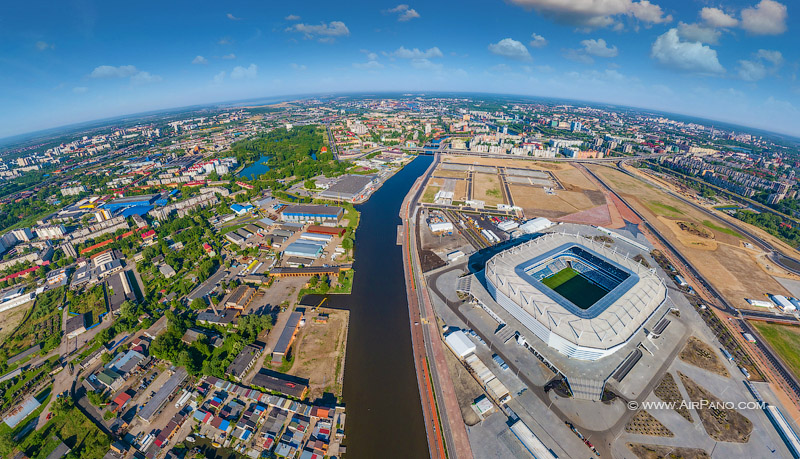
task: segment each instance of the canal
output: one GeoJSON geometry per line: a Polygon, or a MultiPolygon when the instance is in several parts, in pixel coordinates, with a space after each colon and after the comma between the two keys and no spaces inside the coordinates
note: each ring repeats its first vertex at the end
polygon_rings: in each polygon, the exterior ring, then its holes
{"type": "MultiPolygon", "coordinates": [[[[427,442],[413,359],[408,309],[404,278],[401,247],[396,244],[400,205],[413,183],[429,166],[434,157],[420,156],[391,178],[365,203],[356,207],[361,213],[361,221],[356,233],[353,289],[351,295],[329,295],[326,307],[348,309],[350,314],[343,394],[347,415],[345,430],[348,459],[359,458],[420,458],[429,457],[427,442]]],[[[318,304],[317,300],[306,297],[304,304],[318,304]]]]}

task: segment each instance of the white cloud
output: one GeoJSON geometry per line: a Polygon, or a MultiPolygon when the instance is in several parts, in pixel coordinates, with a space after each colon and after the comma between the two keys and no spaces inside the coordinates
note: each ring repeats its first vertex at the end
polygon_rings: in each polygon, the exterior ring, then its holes
{"type": "Polygon", "coordinates": [[[161,81],[163,79],[157,75],[153,75],[148,72],[144,71],[140,71],[131,77],[131,82],[135,84],[147,84],[161,81]]]}
{"type": "Polygon", "coordinates": [[[523,43],[520,42],[511,38],[505,38],[496,43],[489,44],[488,47],[489,51],[495,54],[509,58],[519,60],[532,60],[528,50],[523,43]]]}
{"type": "Polygon", "coordinates": [[[417,48],[409,49],[402,46],[392,53],[392,56],[403,59],[426,59],[443,57],[442,53],[438,47],[433,47],[423,51],[417,48]]]}
{"type": "Polygon", "coordinates": [[[618,50],[616,46],[609,47],[604,39],[588,39],[580,42],[584,47],[583,51],[587,54],[595,56],[609,58],[618,56],[618,50]]]}
{"type": "Polygon", "coordinates": [[[136,74],[138,71],[134,65],[126,65],[117,67],[106,65],[102,65],[95,68],[90,75],[91,78],[119,78],[130,77],[136,74]]]}
{"type": "Polygon", "coordinates": [[[88,92],[88,87],[74,87],[72,91],[76,94],[82,94],[88,92]]]}
{"type": "Polygon", "coordinates": [[[756,81],[764,78],[767,74],[767,70],[765,65],[760,61],[738,60],[739,65],[738,74],[740,78],[746,81],[756,81]]]}
{"type": "Polygon", "coordinates": [[[697,42],[689,42],[681,41],[677,29],[673,28],[658,37],[651,47],[651,57],[666,66],[685,71],[707,74],[717,74],[724,73],[725,69],[719,62],[716,50],[697,42]]]}
{"type": "Polygon", "coordinates": [[[670,22],[673,18],[669,15],[665,16],[661,7],[646,0],[635,1],[630,0],[509,0],[513,3],[523,7],[533,9],[542,15],[558,22],[590,28],[605,27],[614,25],[618,16],[629,16],[646,23],[655,24],[670,22]]]}
{"type": "Polygon", "coordinates": [[[231,72],[230,77],[233,79],[254,79],[257,75],[257,65],[251,63],[248,67],[236,66],[231,72]]]}
{"type": "Polygon", "coordinates": [[[435,63],[426,58],[420,59],[412,59],[411,62],[412,67],[419,70],[426,70],[437,71],[442,70],[443,66],[439,63],[435,63]]]}
{"type": "Polygon", "coordinates": [[[294,63],[290,64],[291,68],[297,71],[303,71],[307,70],[307,66],[302,64],[301,64],[294,63]]]}
{"type": "Polygon", "coordinates": [[[300,32],[304,34],[305,38],[309,39],[319,36],[330,38],[346,36],[349,36],[350,32],[346,25],[340,21],[332,21],[327,24],[323,22],[318,25],[311,25],[302,23],[296,24],[286,29],[288,31],[300,32]]]}
{"type": "Polygon", "coordinates": [[[228,19],[236,21],[241,20],[241,18],[235,16],[231,13],[227,13],[226,16],[228,19]]]}
{"type": "Polygon", "coordinates": [[[212,80],[214,84],[219,84],[223,83],[226,75],[226,71],[221,71],[213,77],[213,80],[212,80]]]}
{"type": "Polygon", "coordinates": [[[302,18],[298,15],[291,14],[285,17],[285,20],[290,21],[298,21],[302,18]]]}
{"type": "Polygon", "coordinates": [[[353,67],[358,69],[367,70],[373,70],[380,69],[384,67],[381,63],[375,60],[371,60],[364,63],[353,63],[353,67]]]}
{"type": "Polygon", "coordinates": [[[219,45],[228,45],[232,44],[232,40],[228,37],[224,37],[220,39],[219,39],[217,43],[219,45]]]}
{"type": "Polygon", "coordinates": [[[755,59],[749,60],[738,60],[739,65],[738,74],[740,78],[746,81],[756,81],[764,78],[769,74],[775,73],[783,63],[783,57],[781,52],[774,50],[769,50],[761,49],[753,55],[755,59]],[[767,64],[771,64],[768,68],[767,64]]]}
{"type": "Polygon", "coordinates": [[[771,50],[759,49],[756,55],[757,58],[765,60],[771,63],[776,66],[780,66],[783,62],[783,57],[781,52],[776,50],[771,50]]]}
{"type": "Polygon", "coordinates": [[[227,60],[231,60],[236,59],[236,55],[233,53],[229,53],[231,54],[224,55],[220,58],[227,60]]]}
{"type": "Polygon", "coordinates": [[[408,21],[412,19],[420,17],[419,13],[414,9],[409,7],[409,5],[405,4],[401,4],[393,8],[388,10],[389,13],[398,13],[398,21],[403,22],[408,21]]]}
{"type": "Polygon", "coordinates": [[[548,41],[542,36],[538,34],[534,33],[533,32],[531,36],[531,40],[528,45],[532,48],[541,48],[547,45],[548,41]]]}
{"type": "Polygon", "coordinates": [[[377,60],[378,56],[376,53],[372,52],[368,52],[367,55],[368,60],[377,60]]]}
{"type": "Polygon", "coordinates": [[[37,41],[35,44],[36,48],[40,51],[44,51],[49,49],[53,49],[56,47],[52,44],[44,41],[37,41]]]}
{"type": "Polygon", "coordinates": [[[710,26],[715,27],[728,28],[737,26],[739,21],[719,8],[703,7],[700,13],[701,18],[710,26]]]}
{"type": "Polygon", "coordinates": [[[678,27],[678,34],[680,38],[687,41],[698,42],[709,44],[717,44],[722,32],[712,27],[707,27],[700,24],[690,24],[679,22],[678,27]]]}
{"type": "Polygon", "coordinates": [[[787,7],[779,2],[772,0],[763,0],[755,6],[743,9],[741,13],[742,19],[741,24],[742,28],[751,33],[757,35],[775,35],[780,34],[786,31],[787,7]]]}
{"type": "Polygon", "coordinates": [[[207,64],[208,62],[208,60],[204,57],[200,55],[198,55],[192,60],[192,64],[207,64]]]}

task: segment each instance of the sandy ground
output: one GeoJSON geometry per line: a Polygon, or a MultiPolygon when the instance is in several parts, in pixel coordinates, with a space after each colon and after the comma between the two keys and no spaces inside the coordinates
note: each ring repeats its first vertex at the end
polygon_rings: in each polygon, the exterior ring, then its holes
{"type": "Polygon", "coordinates": [[[440,177],[455,178],[466,179],[467,173],[463,171],[437,169],[433,174],[434,178],[442,178],[440,177]]]}
{"type": "Polygon", "coordinates": [[[511,167],[534,170],[543,170],[556,171],[573,167],[566,163],[556,162],[534,161],[519,159],[493,158],[488,157],[466,156],[452,156],[448,155],[443,158],[443,162],[452,163],[472,164],[494,166],[498,166],[511,167]]]}
{"type": "Polygon", "coordinates": [[[344,359],[346,348],[347,329],[349,322],[349,311],[320,308],[319,312],[330,314],[327,323],[318,323],[314,322],[315,313],[307,314],[307,320],[301,332],[293,345],[295,352],[295,360],[289,374],[309,380],[309,399],[314,400],[320,397],[325,393],[331,393],[338,397],[342,395],[342,380],[344,369],[344,359]]]}
{"type": "Polygon", "coordinates": [[[481,200],[484,201],[487,206],[495,206],[504,203],[501,187],[500,179],[497,175],[485,173],[475,173],[473,176],[473,184],[474,188],[473,195],[473,199],[481,200]]]}
{"type": "MultiPolygon", "coordinates": [[[[790,294],[787,290],[765,271],[755,259],[754,251],[742,248],[740,238],[703,226],[703,221],[708,220],[707,216],[649,185],[610,168],[601,166],[590,166],[592,170],[613,186],[660,232],[671,240],[683,254],[735,307],[746,308],[750,307],[745,298],[761,298],[766,294],[790,294]],[[709,239],[699,238],[679,229],[676,221],[693,222],[697,225],[713,233],[713,242],[709,239]]],[[[715,222],[719,226],[723,226],[723,222],[715,222]]]]}

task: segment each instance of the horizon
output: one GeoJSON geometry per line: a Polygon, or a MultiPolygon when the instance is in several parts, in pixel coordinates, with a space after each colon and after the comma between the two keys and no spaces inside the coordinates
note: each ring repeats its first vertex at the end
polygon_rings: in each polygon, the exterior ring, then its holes
{"type": "Polygon", "coordinates": [[[606,105],[618,108],[624,108],[673,117],[682,117],[694,122],[716,125],[719,123],[730,128],[746,129],[800,143],[800,134],[796,135],[753,126],[744,125],[738,122],[719,119],[712,119],[693,114],[672,112],[657,108],[616,104],[609,102],[574,99],[550,96],[502,93],[476,92],[418,91],[371,91],[361,93],[329,92],[313,94],[290,94],[211,102],[155,109],[132,113],[126,113],[102,118],[83,120],[72,123],[12,135],[0,138],[0,145],[6,146],[29,141],[41,136],[66,134],[74,130],[84,129],[92,125],[98,127],[118,121],[162,114],[179,113],[196,109],[224,109],[225,104],[233,108],[246,106],[248,102],[256,102],[255,107],[266,106],[272,103],[293,102],[316,98],[359,97],[373,96],[377,98],[402,98],[427,97],[439,95],[462,96],[470,96],[474,98],[487,97],[523,98],[567,102],[592,106],[606,105]],[[269,99],[276,99],[270,102],[261,102],[269,99]]]}
{"type": "Polygon", "coordinates": [[[73,125],[148,112],[253,99],[264,93],[277,97],[305,94],[368,92],[481,93],[513,93],[528,97],[554,98],[653,110],[724,122],[800,138],[800,127],[795,121],[800,112],[800,53],[792,43],[798,21],[789,5],[773,0],[729,0],[715,6],[627,0],[598,6],[587,3],[556,4],[542,0],[511,0],[489,4],[471,1],[455,9],[439,2],[424,5],[362,2],[343,9],[330,4],[219,6],[196,10],[196,5],[181,1],[155,9],[156,3],[122,13],[120,6],[89,1],[77,8],[59,4],[42,14],[29,4],[12,5],[4,25],[4,60],[0,61],[0,101],[6,109],[0,117],[0,139],[73,125]]]}

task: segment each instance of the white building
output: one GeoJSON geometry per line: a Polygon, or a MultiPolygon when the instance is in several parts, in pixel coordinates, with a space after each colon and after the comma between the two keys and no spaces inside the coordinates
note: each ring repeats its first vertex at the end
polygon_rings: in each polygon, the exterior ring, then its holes
{"type": "Polygon", "coordinates": [[[453,332],[452,332],[445,336],[445,342],[459,358],[463,359],[473,353],[476,349],[475,345],[462,330],[458,330],[453,332]]]}
{"type": "Polygon", "coordinates": [[[543,217],[538,217],[533,219],[526,222],[519,227],[524,233],[529,234],[540,232],[554,225],[554,223],[548,219],[543,217]]]}

